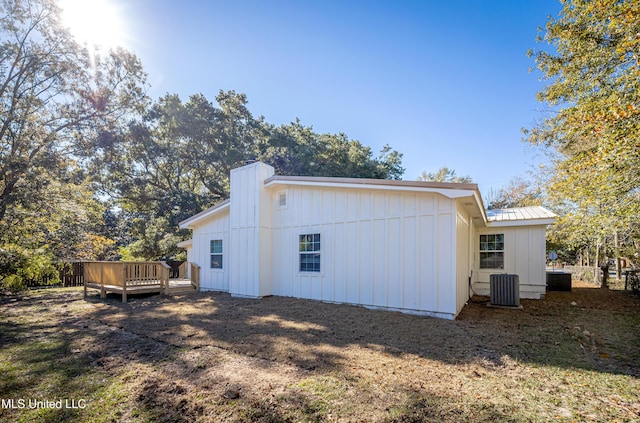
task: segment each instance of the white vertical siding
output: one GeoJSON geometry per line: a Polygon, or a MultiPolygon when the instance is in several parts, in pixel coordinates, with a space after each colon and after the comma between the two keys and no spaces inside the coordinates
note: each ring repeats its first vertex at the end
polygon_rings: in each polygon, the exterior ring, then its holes
{"type": "Polygon", "coordinates": [[[456,256],[455,245],[456,240],[455,229],[455,211],[452,207],[453,200],[448,200],[450,208],[445,208],[443,199],[439,199],[438,203],[440,212],[437,216],[436,239],[438,243],[435,248],[436,252],[436,279],[438,288],[437,303],[438,310],[445,311],[455,316],[456,312],[456,275],[455,260],[456,256]]]}
{"type": "MultiPolygon", "coordinates": [[[[438,194],[359,189],[332,189],[295,185],[286,187],[288,203],[286,208],[278,207],[272,202],[273,294],[420,312],[451,318],[457,313],[455,285],[456,277],[455,234],[455,202],[438,194]],[[299,272],[298,235],[321,233],[321,272],[299,272]]],[[[283,188],[273,189],[273,197],[283,188]]]]}
{"type": "MultiPolygon", "coordinates": [[[[431,310],[437,310],[437,301],[439,288],[438,284],[434,283],[437,279],[435,262],[437,245],[435,243],[421,242],[418,252],[420,266],[419,275],[419,305],[422,309],[431,310]]],[[[418,217],[418,235],[422,238],[436,240],[435,229],[435,215],[429,215],[425,214],[418,217]]],[[[432,209],[425,208],[421,211],[425,213],[432,209]]],[[[426,202],[422,205],[430,203],[433,204],[433,202],[426,202]]]]}
{"type": "MultiPolygon", "coordinates": [[[[403,299],[402,303],[406,308],[417,310],[419,306],[418,299],[418,285],[419,281],[416,268],[417,264],[417,252],[419,248],[417,243],[418,235],[416,231],[415,209],[412,213],[403,219],[402,265],[403,275],[402,273],[403,287],[403,299]]],[[[411,208],[415,205],[415,201],[411,201],[411,208]]]]}
{"type": "MultiPolygon", "coordinates": [[[[347,252],[347,235],[346,224],[343,222],[336,222],[332,229],[334,240],[333,244],[326,244],[323,252],[324,260],[322,264],[325,264],[327,260],[331,260],[332,270],[332,274],[325,271],[320,272],[323,278],[333,277],[334,285],[334,297],[327,300],[331,301],[342,302],[347,302],[347,287],[348,283],[347,276],[344,270],[344,262],[347,252]]],[[[295,281],[297,275],[293,274],[289,276],[295,281]]],[[[341,207],[336,207],[337,210],[341,207]]]]}
{"type": "Polygon", "coordinates": [[[388,266],[386,254],[387,247],[386,242],[386,234],[385,227],[387,223],[385,219],[377,219],[373,221],[372,246],[372,258],[373,262],[372,273],[372,287],[373,295],[371,304],[376,304],[381,306],[387,304],[387,268],[388,266]]]}
{"type": "Polygon", "coordinates": [[[469,273],[471,269],[470,257],[471,235],[470,227],[471,223],[471,216],[458,201],[457,207],[456,224],[456,295],[457,299],[456,306],[456,313],[460,312],[469,298],[469,273]]]}
{"type": "Polygon", "coordinates": [[[207,222],[197,226],[193,230],[193,247],[188,251],[189,255],[189,261],[197,264],[200,268],[200,284],[202,290],[229,291],[229,285],[230,254],[229,233],[229,210],[223,211],[207,222]],[[210,264],[210,240],[222,239],[223,247],[223,269],[211,269],[210,264]]]}
{"type": "Polygon", "coordinates": [[[474,261],[474,291],[481,295],[488,295],[490,275],[497,273],[517,274],[519,276],[520,292],[521,298],[529,298],[538,299],[544,296],[546,289],[546,274],[545,265],[546,243],[546,226],[542,225],[533,226],[501,227],[478,228],[475,234],[474,245],[474,257],[479,257],[479,235],[484,234],[505,234],[504,270],[479,269],[479,258],[474,261]]]}
{"type": "Polygon", "coordinates": [[[271,224],[271,215],[273,208],[272,193],[268,193],[264,187],[264,180],[274,174],[274,168],[259,162],[232,170],[230,177],[230,185],[232,196],[230,206],[230,267],[229,290],[232,294],[241,296],[256,297],[272,294],[273,289],[271,279],[272,260],[270,247],[272,243],[270,228],[271,224]]]}
{"type": "MultiPolygon", "coordinates": [[[[403,299],[402,290],[403,286],[402,271],[401,238],[402,234],[401,229],[401,219],[397,217],[388,219],[387,224],[386,244],[387,246],[385,257],[387,261],[387,296],[386,303],[376,305],[384,306],[394,308],[403,308],[402,299],[403,299]]],[[[396,196],[390,196],[390,208],[399,205],[396,196]]],[[[393,214],[397,216],[397,212],[393,214]]]]}

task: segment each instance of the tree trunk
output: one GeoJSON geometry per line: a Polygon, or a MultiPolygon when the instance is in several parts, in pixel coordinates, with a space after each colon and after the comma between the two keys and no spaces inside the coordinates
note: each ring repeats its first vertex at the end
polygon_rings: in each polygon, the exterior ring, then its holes
{"type": "Polygon", "coordinates": [[[614,234],[614,241],[616,260],[616,277],[619,281],[621,279],[622,269],[620,254],[620,247],[619,242],[618,231],[616,230],[614,234]]]}
{"type": "Polygon", "coordinates": [[[594,275],[595,281],[601,282],[600,273],[599,263],[600,245],[598,244],[596,245],[595,258],[594,275]]]}

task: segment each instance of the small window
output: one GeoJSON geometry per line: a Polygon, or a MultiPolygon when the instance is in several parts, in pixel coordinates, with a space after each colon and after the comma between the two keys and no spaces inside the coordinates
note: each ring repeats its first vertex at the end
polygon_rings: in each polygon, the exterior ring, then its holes
{"type": "Polygon", "coordinates": [[[210,269],[223,269],[223,249],[222,240],[210,240],[210,269]]]}
{"type": "Polygon", "coordinates": [[[279,193],[278,194],[278,207],[285,207],[287,204],[287,197],[286,192],[281,192],[279,193]]]}
{"type": "Polygon", "coordinates": [[[300,272],[320,272],[320,253],[321,247],[320,234],[306,234],[299,236],[299,254],[300,272]]]}
{"type": "Polygon", "coordinates": [[[480,269],[504,269],[504,234],[490,234],[488,235],[480,235],[480,269]]]}

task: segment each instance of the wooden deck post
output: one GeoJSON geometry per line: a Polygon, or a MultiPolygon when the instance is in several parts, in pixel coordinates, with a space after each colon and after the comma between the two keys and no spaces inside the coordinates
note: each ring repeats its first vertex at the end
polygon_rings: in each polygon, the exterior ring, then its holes
{"type": "Polygon", "coordinates": [[[127,268],[128,264],[124,263],[121,268],[120,277],[122,284],[122,302],[127,302],[127,289],[126,291],[127,285],[127,276],[126,278],[127,272],[127,268]]]}
{"type": "Polygon", "coordinates": [[[159,270],[159,274],[161,283],[161,292],[165,295],[169,295],[169,285],[170,273],[171,267],[165,262],[159,262],[160,266],[159,270]]]}
{"type": "Polygon", "coordinates": [[[82,298],[86,299],[87,297],[87,284],[86,271],[83,265],[83,279],[84,297],[82,298]]]}
{"type": "Polygon", "coordinates": [[[101,299],[105,299],[106,297],[106,291],[104,285],[104,267],[102,263],[100,263],[100,277],[101,291],[100,296],[101,294],[101,299]]]}
{"type": "Polygon", "coordinates": [[[191,273],[190,277],[192,286],[196,289],[197,292],[201,291],[200,290],[200,267],[196,264],[194,263],[190,263],[191,269],[191,273]]]}

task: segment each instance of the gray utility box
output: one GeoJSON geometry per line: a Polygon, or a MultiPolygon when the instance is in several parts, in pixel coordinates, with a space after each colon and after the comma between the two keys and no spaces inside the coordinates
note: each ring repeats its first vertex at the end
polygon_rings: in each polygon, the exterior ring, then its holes
{"type": "Polygon", "coordinates": [[[572,282],[570,273],[553,272],[547,272],[546,277],[547,278],[546,283],[547,291],[572,291],[572,282]]]}
{"type": "Polygon", "coordinates": [[[514,274],[492,274],[490,277],[490,305],[496,306],[515,307],[520,307],[519,288],[519,276],[514,274]]]}

